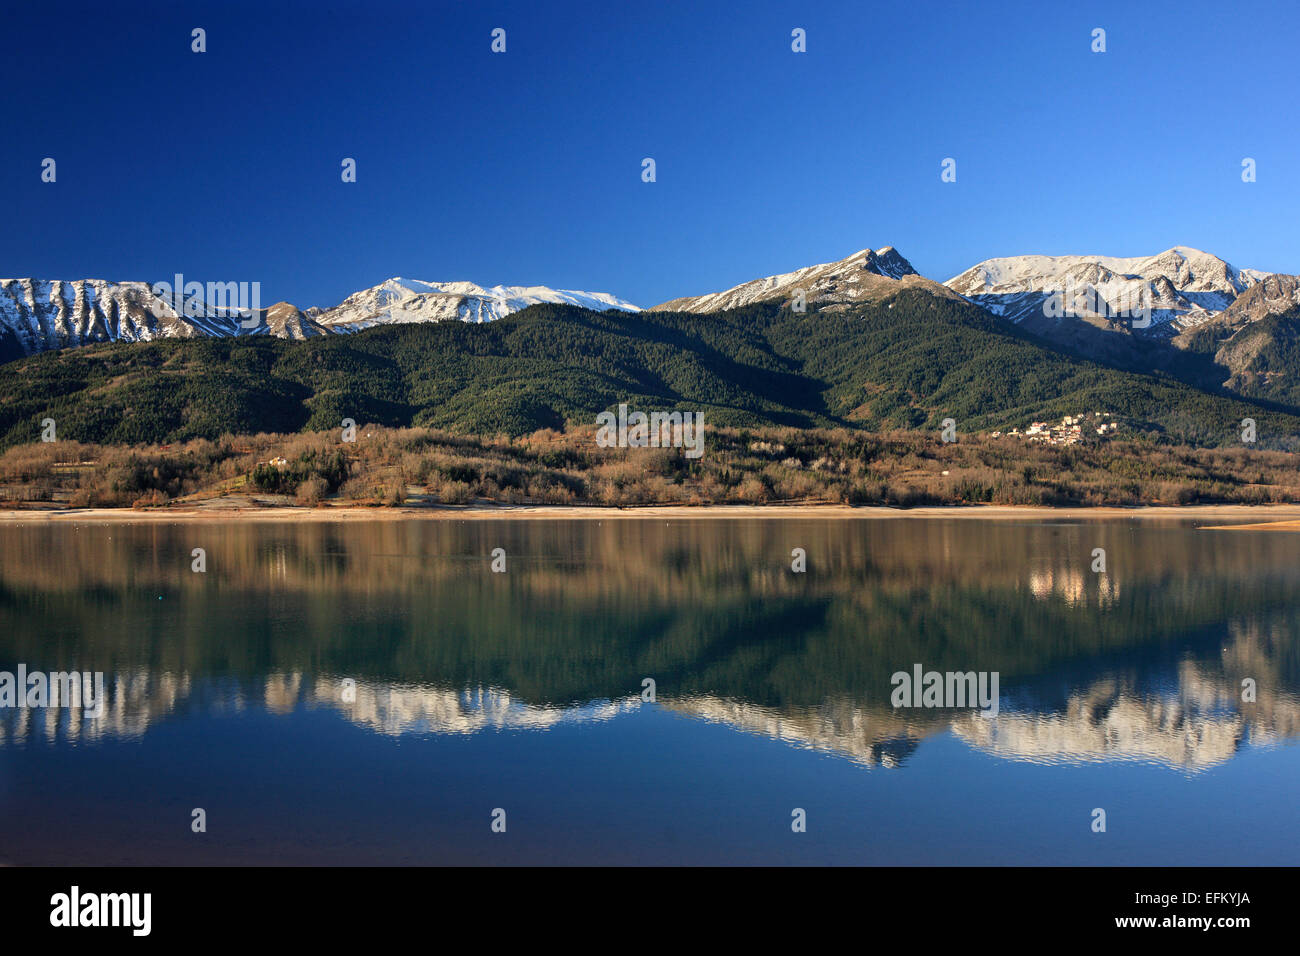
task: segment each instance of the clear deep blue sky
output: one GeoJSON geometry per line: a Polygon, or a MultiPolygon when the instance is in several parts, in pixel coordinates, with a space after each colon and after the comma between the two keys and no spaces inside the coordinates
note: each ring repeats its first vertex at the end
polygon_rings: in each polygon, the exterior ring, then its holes
{"type": "Polygon", "coordinates": [[[1300,273],[1300,126],[1295,121],[1300,4],[915,2],[738,3],[348,2],[323,3],[124,3],[7,5],[0,71],[7,123],[0,163],[6,227],[0,235],[0,277],[158,279],[179,272],[197,280],[262,281],[263,300],[325,306],[391,276],[609,291],[645,306],[889,244],[926,275],[942,281],[985,258],[1026,253],[1147,255],[1178,244],[1200,247],[1243,267],[1300,273]],[[340,182],[341,158],[357,158],[358,183],[340,182]],[[57,159],[57,184],[39,182],[43,157],[57,159]],[[207,29],[208,53],[190,52],[190,30],[207,29]],[[1258,160],[1258,182],[1241,183],[1241,158],[1258,160]],[[806,28],[808,53],[790,52],[792,28],[806,28]],[[1090,52],[1092,28],[1106,28],[1108,53],[1090,52]],[[490,53],[490,31],[507,29],[507,53],[490,53]],[[940,182],[942,158],[957,159],[957,183],[940,182]],[[641,159],[656,158],[658,182],[641,182],[641,159]]]}

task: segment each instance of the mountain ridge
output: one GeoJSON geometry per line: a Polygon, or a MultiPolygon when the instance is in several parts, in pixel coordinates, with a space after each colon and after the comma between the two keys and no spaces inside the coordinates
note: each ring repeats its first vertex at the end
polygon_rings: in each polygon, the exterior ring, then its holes
{"type": "MultiPolygon", "coordinates": [[[[1287,311],[1300,307],[1300,277],[1239,268],[1218,257],[1185,245],[1147,257],[1025,255],[986,259],[941,284],[920,275],[894,246],[860,249],[843,259],[749,280],[718,292],[675,298],[643,311],[711,315],[764,303],[777,303],[793,314],[805,312],[829,316],[864,305],[889,304],[904,293],[918,292],[936,300],[970,303],[1007,328],[1015,328],[1063,354],[1136,371],[1167,373],[1191,385],[1300,406],[1300,357],[1293,346],[1297,330],[1287,311]],[[1149,323],[1125,312],[1125,307],[1150,305],[1149,323]]],[[[639,307],[612,294],[534,286],[482,286],[469,281],[433,282],[398,276],[359,291],[333,306],[303,309],[284,301],[259,310],[250,326],[233,310],[155,294],[151,285],[135,281],[0,279],[0,363],[48,351],[103,342],[140,342],[168,339],[268,336],[296,340],[355,333],[380,326],[494,322],[539,304],[638,314],[639,307]]]]}
{"type": "Polygon", "coordinates": [[[1129,326],[1151,336],[1170,336],[1208,321],[1228,308],[1239,296],[1271,274],[1259,270],[1240,269],[1214,255],[1186,246],[1175,246],[1152,256],[1138,257],[1020,255],[987,259],[943,283],[997,316],[1041,333],[1050,331],[1045,320],[1063,318],[1051,306],[1061,304],[1061,293],[1066,293],[1067,317],[1094,321],[1141,308],[1150,308],[1149,322],[1129,326]],[[1095,292],[1094,302],[1084,297],[1095,292]]]}
{"type": "Polygon", "coordinates": [[[314,310],[313,321],[333,331],[356,331],[382,324],[454,320],[472,322],[493,321],[539,303],[570,305],[601,311],[611,308],[635,313],[641,309],[627,301],[608,293],[555,289],[545,286],[503,286],[483,287],[469,281],[431,282],[394,277],[368,289],[355,293],[337,305],[327,309],[314,310]]]}
{"type": "Polygon", "coordinates": [[[113,342],[143,342],[172,338],[266,335],[298,340],[325,334],[357,331],[380,324],[431,321],[492,321],[539,303],[572,305],[600,310],[640,311],[638,307],[611,294],[552,289],[544,286],[480,286],[471,282],[436,283],[396,278],[353,294],[334,307],[301,309],[287,301],[256,309],[256,322],[249,326],[239,312],[199,298],[157,294],[149,281],[91,279],[42,279],[30,278],[0,279],[0,363],[50,350],[113,342]]]}
{"type": "Polygon", "coordinates": [[[768,301],[793,300],[802,292],[805,306],[834,311],[847,305],[886,300],[906,289],[917,288],[945,298],[954,297],[939,284],[920,275],[893,246],[885,246],[877,250],[866,248],[841,259],[747,281],[720,292],[674,298],[655,306],[650,310],[708,314],[768,301]]]}
{"type": "MultiPolygon", "coordinates": [[[[59,437],[112,444],[155,443],[265,432],[336,429],[344,419],[395,427],[433,427],[480,435],[514,435],[592,423],[600,411],[626,402],[632,408],[703,411],[711,426],[845,427],[869,433],[898,429],[935,429],[950,416],[962,435],[1072,415],[1112,413],[1130,434],[1197,445],[1237,445],[1243,417],[1257,420],[1260,448],[1300,445],[1300,415],[1274,404],[1202,389],[1164,375],[1127,371],[1062,354],[965,301],[907,288],[890,300],[819,313],[794,314],[780,302],[764,302],[719,313],[706,323],[693,313],[593,311],[567,305],[539,304],[491,323],[431,322],[386,325],[347,335],[319,335],[294,343],[269,335],[215,338],[193,337],[50,351],[0,366],[0,448],[36,441],[44,418],[58,421],[59,437]]],[[[1272,351],[1254,351],[1255,359],[1273,361],[1272,351]]]]}
{"type": "MultiPolygon", "coordinates": [[[[987,259],[942,283],[921,276],[893,245],[876,249],[865,248],[843,258],[754,279],[720,291],[669,299],[650,310],[709,314],[760,302],[787,300],[793,304],[802,291],[804,307],[834,311],[853,304],[888,300],[905,289],[921,289],[939,297],[967,299],[991,314],[1045,338],[1070,343],[1080,337],[1072,325],[1131,335],[1142,329],[1113,315],[1140,300],[1151,305],[1151,324],[1144,337],[1174,337],[1224,315],[1238,326],[1299,303],[1291,276],[1235,267],[1217,256],[1186,246],[1176,246],[1150,257],[1020,255],[987,259]],[[1051,314],[1052,294],[1071,289],[1096,294],[1082,309],[1069,308],[1084,300],[1065,299],[1067,316],[1051,314]],[[1255,291],[1260,285],[1274,290],[1266,294],[1255,291]]],[[[469,281],[435,282],[394,277],[354,293],[335,305],[303,309],[283,301],[259,312],[257,325],[245,327],[236,314],[202,303],[196,314],[181,300],[156,296],[148,282],[93,279],[0,279],[0,359],[103,341],[148,341],[156,338],[264,334],[297,339],[333,332],[352,332],[384,324],[448,321],[489,322],[543,302],[600,310],[642,311],[638,306],[613,294],[537,286],[482,286],[469,281]]]]}

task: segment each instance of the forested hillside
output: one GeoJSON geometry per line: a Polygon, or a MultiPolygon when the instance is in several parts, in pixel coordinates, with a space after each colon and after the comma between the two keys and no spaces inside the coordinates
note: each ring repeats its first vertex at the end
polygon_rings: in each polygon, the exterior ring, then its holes
{"type": "Polygon", "coordinates": [[[951,416],[964,433],[1096,410],[1126,419],[1131,434],[1211,445],[1237,444],[1243,417],[1257,420],[1260,446],[1295,448],[1300,419],[1284,409],[1196,389],[1172,378],[1118,370],[1049,350],[971,305],[908,291],[879,305],[796,314],[770,302],[719,314],[595,312],[568,306],[539,305],[486,325],[451,322],[389,326],[354,334],[289,341],[268,337],[171,340],[94,346],[50,352],[0,366],[0,448],[38,440],[43,418],[54,418],[59,438],[114,444],[165,442],[233,434],[337,428],[343,419],[393,426],[422,425],[475,434],[515,434],[594,422],[597,412],[622,402],[643,410],[701,410],[709,424],[936,428],[951,416]]]}

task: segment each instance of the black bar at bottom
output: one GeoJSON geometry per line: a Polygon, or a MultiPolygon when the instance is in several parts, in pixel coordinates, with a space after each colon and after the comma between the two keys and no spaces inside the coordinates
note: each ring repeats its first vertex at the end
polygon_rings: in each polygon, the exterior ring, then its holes
{"type": "Polygon", "coordinates": [[[1283,933],[1294,925],[1296,870],[1276,868],[1158,868],[578,869],[200,869],[0,868],[0,931],[8,944],[26,938],[220,943],[281,940],[338,944],[353,940],[373,943],[398,932],[435,942],[444,930],[481,935],[485,944],[524,943],[670,945],[683,934],[771,944],[773,929],[809,929],[811,942],[833,929],[847,930],[867,943],[878,930],[903,929],[929,944],[946,940],[1016,940],[1049,930],[1059,939],[1128,937],[1182,940],[1195,936],[1230,943],[1260,931],[1283,933]],[[113,922],[118,926],[72,926],[71,922],[113,922]],[[148,935],[144,935],[145,897],[148,893],[148,935]]]}

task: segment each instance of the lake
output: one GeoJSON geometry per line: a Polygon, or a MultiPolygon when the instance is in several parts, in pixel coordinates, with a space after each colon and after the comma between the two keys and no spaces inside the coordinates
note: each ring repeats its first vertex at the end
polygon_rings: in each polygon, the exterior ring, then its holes
{"type": "Polygon", "coordinates": [[[1044,864],[1243,865],[1300,863],[1300,534],[1200,530],[1190,521],[1033,517],[1005,520],[967,518],[444,520],[279,523],[43,522],[0,524],[0,671],[103,673],[103,709],[0,706],[0,864],[1044,864]],[[897,674],[911,675],[922,672],[997,675],[996,705],[896,706],[897,674]],[[806,554],[806,571],[792,571],[794,548],[806,554]]]}

